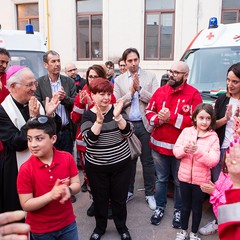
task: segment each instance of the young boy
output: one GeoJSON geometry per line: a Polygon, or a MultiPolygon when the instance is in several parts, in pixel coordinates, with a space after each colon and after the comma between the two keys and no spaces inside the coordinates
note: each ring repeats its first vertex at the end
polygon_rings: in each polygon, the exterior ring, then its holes
{"type": "Polygon", "coordinates": [[[78,234],[70,196],[77,194],[80,190],[80,180],[78,174],[78,170],[74,160],[70,153],[56,150],[53,146],[57,139],[56,132],[56,126],[53,119],[43,115],[28,120],[26,125],[27,131],[28,146],[32,156],[20,167],[17,182],[17,188],[21,205],[24,210],[27,211],[26,223],[30,224],[31,230],[31,239],[36,240],[56,239],[61,240],[78,240],[78,234]]]}

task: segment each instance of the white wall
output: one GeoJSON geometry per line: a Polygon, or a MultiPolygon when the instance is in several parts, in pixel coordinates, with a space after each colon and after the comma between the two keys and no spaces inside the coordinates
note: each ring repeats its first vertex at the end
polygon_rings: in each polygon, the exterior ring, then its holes
{"type": "Polygon", "coordinates": [[[143,50],[142,48],[144,35],[143,28],[144,24],[143,11],[144,6],[143,5],[144,1],[114,0],[103,1],[105,6],[103,7],[109,10],[104,16],[104,25],[103,29],[108,29],[105,34],[106,42],[104,41],[105,48],[104,49],[104,54],[106,50],[105,60],[116,59],[117,60],[122,54],[122,53],[126,48],[133,47],[137,48],[139,51],[142,58],[143,54],[143,50]],[[109,55],[108,59],[107,58],[108,54],[109,55]]]}
{"type": "Polygon", "coordinates": [[[5,0],[0,0],[0,20],[1,28],[5,30],[10,29],[16,29],[16,20],[15,22],[16,16],[16,11],[12,2],[13,1],[5,0]]]}

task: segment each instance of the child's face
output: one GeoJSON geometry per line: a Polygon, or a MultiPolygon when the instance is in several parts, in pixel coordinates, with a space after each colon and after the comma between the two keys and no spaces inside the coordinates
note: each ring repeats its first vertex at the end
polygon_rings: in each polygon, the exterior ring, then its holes
{"type": "Polygon", "coordinates": [[[211,123],[211,118],[210,114],[209,114],[204,110],[203,110],[199,112],[196,117],[196,126],[198,131],[207,131],[211,123]]]}
{"type": "Polygon", "coordinates": [[[56,136],[55,134],[52,138],[42,130],[38,129],[31,129],[27,131],[28,147],[31,152],[35,157],[42,158],[48,157],[51,152],[52,154],[53,145],[56,141],[56,136]]]}

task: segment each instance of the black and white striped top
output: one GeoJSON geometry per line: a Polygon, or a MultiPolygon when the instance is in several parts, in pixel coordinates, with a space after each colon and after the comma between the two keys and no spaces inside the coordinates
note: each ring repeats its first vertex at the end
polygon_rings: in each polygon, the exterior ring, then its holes
{"type": "MultiPolygon", "coordinates": [[[[113,111],[114,107],[112,107],[104,117],[104,120],[101,131],[99,135],[95,135],[91,130],[92,126],[96,120],[96,114],[90,110],[86,111],[83,115],[81,126],[81,130],[83,138],[87,145],[85,159],[89,162],[96,165],[108,165],[117,163],[125,160],[130,157],[130,150],[126,138],[132,135],[133,130],[128,120],[125,129],[121,130],[118,127],[117,123],[113,119],[113,111]]],[[[127,120],[127,115],[124,110],[122,113],[123,118],[127,120]]]]}

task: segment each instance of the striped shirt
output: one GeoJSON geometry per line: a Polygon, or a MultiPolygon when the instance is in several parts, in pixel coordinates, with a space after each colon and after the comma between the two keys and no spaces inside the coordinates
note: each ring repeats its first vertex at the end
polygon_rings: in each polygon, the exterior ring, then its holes
{"type": "MultiPolygon", "coordinates": [[[[121,130],[118,127],[117,123],[113,119],[113,106],[108,113],[104,116],[104,120],[101,131],[99,135],[95,135],[91,130],[92,126],[96,120],[96,114],[90,110],[85,112],[82,119],[81,130],[83,138],[87,145],[85,158],[89,162],[96,165],[109,165],[117,163],[125,160],[130,158],[130,150],[126,138],[132,135],[133,129],[128,121],[125,129],[121,130]]],[[[127,116],[125,112],[122,112],[123,118],[127,119],[127,116]]]]}

